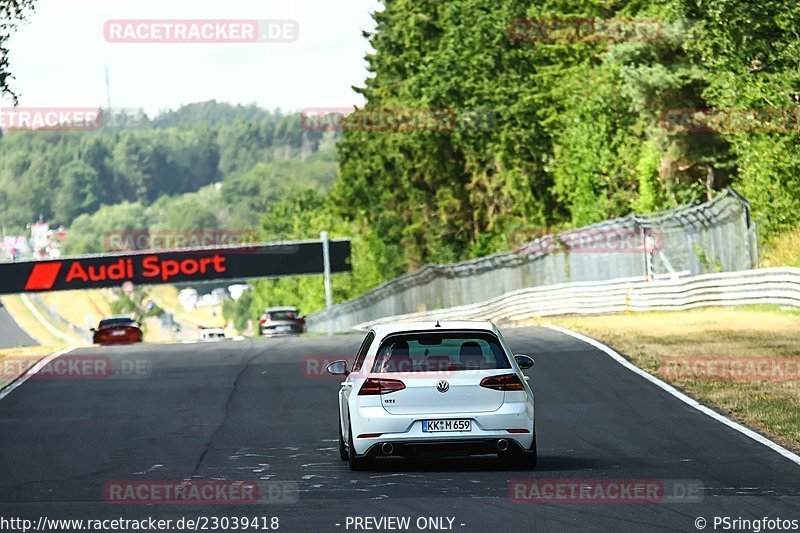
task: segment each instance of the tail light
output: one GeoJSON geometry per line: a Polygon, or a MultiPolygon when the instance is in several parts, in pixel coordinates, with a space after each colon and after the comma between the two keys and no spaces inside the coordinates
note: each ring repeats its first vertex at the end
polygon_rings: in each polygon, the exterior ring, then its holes
{"type": "Polygon", "coordinates": [[[524,387],[522,382],[516,374],[512,373],[510,374],[506,374],[487,377],[481,380],[480,386],[496,390],[505,391],[523,391],[524,387]]]}
{"type": "Polygon", "coordinates": [[[260,324],[262,325],[269,321],[268,317],[265,315],[263,316],[262,316],[260,320],[260,324]]]}
{"type": "Polygon", "coordinates": [[[402,381],[393,379],[384,379],[368,378],[361,387],[358,394],[361,395],[373,395],[386,394],[405,389],[405,385],[402,381]]]}
{"type": "Polygon", "coordinates": [[[305,324],[305,320],[304,317],[298,317],[296,321],[299,324],[305,324]]]}

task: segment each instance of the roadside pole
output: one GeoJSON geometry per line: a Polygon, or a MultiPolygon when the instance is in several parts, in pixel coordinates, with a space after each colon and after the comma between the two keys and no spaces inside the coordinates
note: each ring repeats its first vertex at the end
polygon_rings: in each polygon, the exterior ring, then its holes
{"type": "MultiPolygon", "coordinates": [[[[332,306],[332,294],[330,272],[330,258],[328,232],[323,230],[320,235],[322,242],[323,252],[324,286],[325,290],[326,310],[330,310],[332,306]]],[[[332,327],[332,323],[328,319],[328,334],[329,336],[333,334],[332,327]]]]}

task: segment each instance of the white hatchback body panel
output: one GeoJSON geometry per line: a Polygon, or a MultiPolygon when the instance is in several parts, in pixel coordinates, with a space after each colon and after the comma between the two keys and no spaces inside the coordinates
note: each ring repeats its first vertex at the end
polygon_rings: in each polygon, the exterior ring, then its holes
{"type": "MultiPolygon", "coordinates": [[[[359,457],[367,454],[380,455],[380,444],[391,443],[395,447],[409,445],[474,443],[478,445],[493,444],[502,439],[516,443],[524,450],[530,448],[534,438],[534,397],[525,377],[497,328],[490,322],[436,322],[403,323],[375,326],[368,336],[375,334],[361,366],[344,379],[339,396],[341,429],[345,442],[349,442],[351,427],[353,452],[359,457]],[[424,335],[437,333],[472,335],[496,339],[495,348],[499,345],[505,358],[505,368],[493,368],[461,370],[453,366],[442,365],[434,371],[390,371],[373,365],[384,365],[384,359],[375,360],[385,339],[398,334],[424,335]],[[358,395],[368,378],[402,381],[404,389],[369,395],[358,395]],[[423,422],[455,419],[471,421],[469,431],[423,432],[423,422]],[[480,385],[483,379],[515,373],[522,385],[521,390],[497,390],[480,385]]],[[[425,356],[435,359],[425,349],[425,356]]]]}

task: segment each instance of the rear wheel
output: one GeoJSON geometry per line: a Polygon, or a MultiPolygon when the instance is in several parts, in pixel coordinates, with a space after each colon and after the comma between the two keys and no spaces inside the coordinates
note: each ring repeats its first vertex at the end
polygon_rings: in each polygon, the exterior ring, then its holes
{"type": "Polygon", "coordinates": [[[353,439],[352,426],[349,427],[348,448],[348,461],[350,470],[355,471],[360,471],[367,470],[370,465],[370,460],[366,457],[357,457],[353,443],[353,439]]]}
{"type": "Polygon", "coordinates": [[[538,459],[536,433],[534,429],[533,438],[530,448],[528,450],[522,451],[518,457],[517,464],[524,469],[535,469],[537,465],[538,459]]]}
{"type": "Polygon", "coordinates": [[[348,451],[343,438],[341,427],[341,415],[339,415],[338,431],[339,439],[339,450],[340,458],[343,462],[348,460],[348,451]]]}
{"type": "Polygon", "coordinates": [[[498,454],[503,464],[509,467],[528,470],[536,468],[538,459],[537,451],[536,434],[534,429],[533,438],[531,445],[528,449],[523,449],[518,446],[498,454]]]}

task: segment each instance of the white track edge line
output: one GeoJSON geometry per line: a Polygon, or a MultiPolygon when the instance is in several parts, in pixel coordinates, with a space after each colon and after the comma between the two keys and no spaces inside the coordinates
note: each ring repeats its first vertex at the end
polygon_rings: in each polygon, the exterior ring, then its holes
{"type": "Polygon", "coordinates": [[[690,406],[719,422],[741,433],[778,453],[796,464],[800,465],[800,456],[758,433],[703,405],[696,400],[681,392],[672,386],[639,368],[608,346],[594,339],[568,329],[546,323],[543,327],[568,335],[584,342],[603,352],[628,369],[644,378],[690,406]]]}
{"type": "Polygon", "coordinates": [[[8,395],[24,383],[50,362],[63,355],[75,350],[78,346],[71,346],[42,358],[32,367],[10,384],[0,390],[0,400],[4,399],[8,395]]]}

